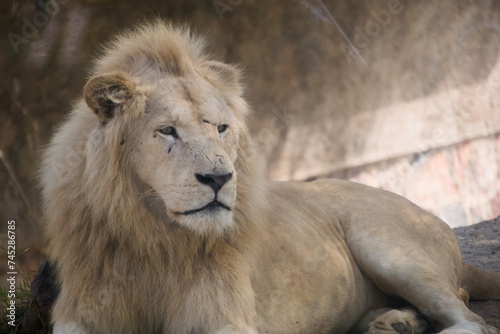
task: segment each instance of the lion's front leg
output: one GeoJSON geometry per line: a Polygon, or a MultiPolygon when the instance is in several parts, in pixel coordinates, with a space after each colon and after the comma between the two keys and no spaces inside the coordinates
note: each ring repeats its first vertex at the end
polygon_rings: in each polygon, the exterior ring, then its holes
{"type": "MultiPolygon", "coordinates": [[[[77,315],[81,314],[81,310],[76,307],[75,309],[75,304],[69,302],[69,301],[66,297],[67,295],[64,289],[62,289],[53,307],[52,311],[53,333],[56,334],[88,334],[91,332],[80,322],[81,318],[77,315]]],[[[88,316],[89,320],[91,320],[92,316],[88,316]]]]}

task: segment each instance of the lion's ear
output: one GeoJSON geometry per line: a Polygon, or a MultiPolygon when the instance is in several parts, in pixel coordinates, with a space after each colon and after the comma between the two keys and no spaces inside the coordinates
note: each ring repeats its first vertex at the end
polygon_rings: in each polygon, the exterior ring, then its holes
{"type": "Polygon", "coordinates": [[[120,75],[104,75],[91,78],[84,87],[84,98],[91,111],[92,109],[102,124],[106,123],[114,116],[116,108],[130,100],[134,95],[136,88],[134,83],[120,75]]]}
{"type": "Polygon", "coordinates": [[[208,66],[215,74],[222,83],[223,83],[225,87],[239,95],[243,94],[243,88],[240,82],[241,74],[240,70],[233,66],[223,63],[216,61],[208,61],[208,66]]]}

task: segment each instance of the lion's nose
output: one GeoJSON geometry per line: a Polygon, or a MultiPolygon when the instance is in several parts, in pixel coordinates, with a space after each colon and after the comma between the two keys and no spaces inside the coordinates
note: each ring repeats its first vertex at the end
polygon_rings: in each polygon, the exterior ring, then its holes
{"type": "Polygon", "coordinates": [[[232,173],[220,175],[210,174],[201,175],[196,173],[195,176],[197,180],[201,183],[209,186],[217,193],[223,186],[226,183],[232,178],[232,173]]]}

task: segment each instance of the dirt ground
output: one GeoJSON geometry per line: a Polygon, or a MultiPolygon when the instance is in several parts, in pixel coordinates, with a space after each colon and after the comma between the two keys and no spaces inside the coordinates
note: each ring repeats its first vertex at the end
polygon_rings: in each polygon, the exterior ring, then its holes
{"type": "MultiPolygon", "coordinates": [[[[457,237],[464,261],[481,269],[496,272],[500,272],[500,216],[495,219],[483,222],[470,226],[455,228],[454,231],[457,237]]],[[[487,323],[500,329],[500,301],[489,301],[483,302],[475,301],[471,301],[469,305],[470,309],[484,318],[487,323]]]]}

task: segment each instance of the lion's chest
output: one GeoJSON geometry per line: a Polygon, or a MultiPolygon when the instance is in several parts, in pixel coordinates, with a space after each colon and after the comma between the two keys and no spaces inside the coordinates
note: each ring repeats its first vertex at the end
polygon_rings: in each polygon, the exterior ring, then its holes
{"type": "Polygon", "coordinates": [[[229,261],[223,264],[207,261],[198,261],[195,267],[187,265],[175,272],[170,272],[158,283],[153,283],[156,293],[151,304],[155,309],[151,309],[163,324],[163,333],[201,333],[211,333],[229,326],[244,326],[252,322],[255,311],[253,295],[248,275],[243,272],[238,261],[229,261]]]}

